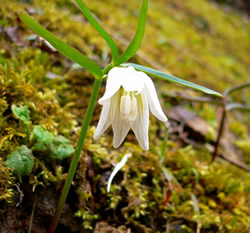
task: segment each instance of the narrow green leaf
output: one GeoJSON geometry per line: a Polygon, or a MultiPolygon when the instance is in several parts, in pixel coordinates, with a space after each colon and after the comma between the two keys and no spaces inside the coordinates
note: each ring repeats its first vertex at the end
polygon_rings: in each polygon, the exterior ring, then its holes
{"type": "Polygon", "coordinates": [[[238,85],[232,87],[225,90],[224,92],[224,96],[227,96],[232,93],[236,91],[238,91],[244,88],[250,87],[250,81],[246,82],[248,83],[245,83],[238,85]]]}
{"type": "Polygon", "coordinates": [[[215,95],[221,97],[222,97],[222,93],[221,95],[220,93],[207,88],[182,79],[176,77],[169,74],[164,73],[160,71],[150,68],[136,64],[132,63],[126,63],[122,65],[125,66],[133,66],[134,68],[144,72],[150,75],[167,81],[178,84],[184,86],[192,88],[203,92],[209,94],[215,95]]]}
{"type": "Polygon", "coordinates": [[[95,28],[104,39],[106,41],[110,48],[112,52],[112,60],[114,60],[117,58],[118,54],[118,49],[115,43],[111,37],[109,35],[97,21],[93,16],[92,14],[86,6],[81,0],[76,0],[77,4],[78,4],[82,11],[85,16],[95,28]]]}
{"type": "Polygon", "coordinates": [[[169,136],[169,131],[167,128],[166,131],[164,139],[162,143],[162,146],[160,156],[161,160],[159,161],[162,163],[164,161],[165,155],[167,148],[167,143],[169,136]]]}
{"type": "Polygon", "coordinates": [[[62,54],[71,60],[75,62],[80,65],[86,69],[96,78],[101,79],[102,77],[102,70],[99,65],[95,62],[88,58],[77,50],[67,44],[59,39],[50,32],[44,28],[36,21],[26,13],[22,12],[19,16],[20,16],[21,20],[35,32],[46,40],[56,49],[62,54]]]}
{"type": "Polygon", "coordinates": [[[143,0],[143,1],[139,17],[139,21],[136,33],[133,39],[126,50],[115,62],[115,66],[117,66],[124,62],[128,61],[130,58],[134,56],[136,52],[140,47],[142,43],[144,35],[145,30],[147,13],[148,5],[148,0],[143,0]]]}

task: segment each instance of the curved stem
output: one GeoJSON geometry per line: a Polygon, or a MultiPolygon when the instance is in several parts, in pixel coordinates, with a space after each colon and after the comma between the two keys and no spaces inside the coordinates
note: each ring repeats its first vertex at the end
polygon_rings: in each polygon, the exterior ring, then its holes
{"type": "Polygon", "coordinates": [[[110,70],[111,69],[114,67],[113,63],[110,63],[103,71],[103,75],[107,74],[110,70]]]}
{"type": "Polygon", "coordinates": [[[56,229],[60,216],[62,211],[69,191],[78,163],[80,155],[84,142],[87,132],[93,113],[98,95],[102,80],[97,79],[96,78],[93,87],[93,89],[89,102],[84,119],[81,130],[77,145],[76,150],[73,156],[68,173],[63,189],[58,202],[57,208],[52,220],[48,233],[54,233],[56,229]]]}
{"type": "Polygon", "coordinates": [[[224,95],[223,100],[222,115],[220,120],[218,134],[217,133],[217,138],[215,142],[214,149],[212,156],[212,162],[214,161],[216,157],[218,152],[218,148],[220,143],[220,139],[221,139],[225,123],[226,115],[227,111],[226,108],[227,100],[226,102],[226,98],[224,95]]]}

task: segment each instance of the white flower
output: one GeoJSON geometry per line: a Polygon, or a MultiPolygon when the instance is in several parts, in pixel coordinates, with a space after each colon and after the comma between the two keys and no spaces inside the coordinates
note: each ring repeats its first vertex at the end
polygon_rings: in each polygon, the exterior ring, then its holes
{"type": "Polygon", "coordinates": [[[100,118],[94,135],[94,139],[98,139],[105,130],[111,125],[113,130],[114,137],[113,142],[113,146],[116,148],[120,146],[130,129],[131,127],[144,151],[149,149],[148,135],[149,121],[149,109],[160,121],[166,122],[167,118],[161,108],[154,85],[152,81],[145,73],[136,71],[133,67],[116,67],[109,70],[106,87],[106,90],[102,98],[99,99],[99,104],[103,105],[100,118]]]}

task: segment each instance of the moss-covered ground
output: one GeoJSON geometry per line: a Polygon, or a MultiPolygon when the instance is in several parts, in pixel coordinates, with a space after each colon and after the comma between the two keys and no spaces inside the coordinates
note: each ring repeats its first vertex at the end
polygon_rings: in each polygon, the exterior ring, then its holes
{"type": "MultiPolygon", "coordinates": [[[[99,118],[101,107],[97,104],[76,174],[58,228],[58,232],[220,232],[235,232],[246,233],[250,231],[250,181],[249,166],[250,162],[249,113],[235,110],[228,113],[218,155],[213,163],[211,155],[217,135],[221,113],[221,106],[215,104],[195,101],[194,99],[208,97],[204,94],[159,80],[154,79],[163,108],[170,120],[171,126],[170,134],[166,144],[166,151],[162,155],[162,148],[167,131],[164,126],[153,117],[150,118],[150,150],[145,152],[140,148],[133,133],[129,133],[123,145],[118,149],[112,148],[112,131],[107,131],[97,142],[92,139],[96,124],[99,118]],[[115,178],[109,194],[106,190],[107,181],[113,169],[113,165],[119,162],[124,154],[129,152],[133,155],[115,178]]],[[[65,0],[29,1],[14,1],[0,0],[0,161],[0,232],[47,232],[52,217],[66,176],[88,102],[94,78],[86,71],[78,67],[50,47],[21,22],[17,14],[22,10],[27,11],[45,27],[62,39],[104,67],[110,61],[110,52],[106,44],[73,3],[65,0]],[[16,155],[27,166],[20,167],[18,162],[12,163],[16,155]]],[[[179,77],[221,92],[230,87],[247,82],[249,78],[250,52],[249,39],[250,21],[248,16],[244,13],[208,0],[160,0],[154,1],[150,0],[146,33],[142,47],[131,61],[143,65],[169,72],[179,77]]],[[[84,0],[86,4],[117,43],[120,51],[124,50],[133,37],[137,24],[140,1],[136,0],[124,1],[112,0],[84,0]]],[[[232,94],[228,100],[250,106],[249,89],[246,88],[232,94]]],[[[99,96],[104,92],[104,83],[99,96]]],[[[211,101],[220,101],[217,97],[211,101]]]]}

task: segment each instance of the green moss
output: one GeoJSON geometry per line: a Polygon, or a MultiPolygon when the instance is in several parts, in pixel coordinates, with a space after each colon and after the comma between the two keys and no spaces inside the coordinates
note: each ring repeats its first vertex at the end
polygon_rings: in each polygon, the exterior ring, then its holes
{"type": "Polygon", "coordinates": [[[10,203],[14,201],[14,188],[15,180],[14,176],[13,176],[10,168],[6,166],[1,157],[0,160],[0,198],[0,202],[3,201],[10,203]]]}
{"type": "MultiPolygon", "coordinates": [[[[202,150],[186,145],[175,133],[171,134],[163,162],[159,163],[162,141],[166,133],[165,128],[152,117],[150,128],[150,151],[143,152],[132,133],[128,135],[124,144],[118,150],[112,149],[112,133],[108,132],[97,141],[92,140],[101,107],[97,105],[81,157],[71,194],[75,198],[68,200],[68,204],[73,210],[85,229],[95,229],[103,220],[115,228],[125,226],[135,232],[166,232],[166,224],[171,232],[196,232],[198,224],[203,232],[247,232],[250,223],[249,196],[250,186],[248,173],[220,159],[211,164],[211,156],[204,143],[202,150]],[[114,164],[118,163],[123,155],[128,152],[134,154],[114,179],[110,194],[106,190],[106,184],[114,164]],[[192,195],[196,197],[199,210],[194,202],[192,195]]],[[[71,159],[58,162],[50,152],[60,150],[62,158],[69,156],[73,151],[91,91],[93,80],[89,73],[81,69],[72,69],[73,64],[59,54],[48,49],[24,24],[20,23],[19,34],[11,35],[18,40],[13,44],[6,35],[0,38],[0,167],[0,201],[13,202],[15,180],[12,172],[3,161],[14,151],[22,145],[33,148],[34,164],[26,189],[33,191],[39,186],[45,193],[49,185],[60,191],[71,159]],[[11,110],[11,106],[26,106],[24,123],[19,115],[11,110]],[[38,125],[42,128],[42,138],[33,131],[38,125]]],[[[149,14],[146,34],[142,48],[133,61],[142,64],[169,71],[178,76],[221,91],[230,86],[246,81],[248,73],[248,34],[249,20],[233,10],[227,11],[205,0],[198,3],[194,0],[186,1],[150,1],[149,14]]],[[[105,43],[73,4],[67,1],[58,1],[51,0],[44,2],[33,1],[32,5],[9,1],[0,9],[1,24],[6,28],[16,26],[18,9],[33,11],[33,17],[59,37],[101,64],[106,64],[110,58],[110,54],[105,43]]],[[[131,39],[136,28],[139,2],[135,1],[94,1],[85,0],[86,4],[115,39],[121,52],[131,39]]],[[[229,131],[233,142],[242,152],[246,162],[249,149],[247,145],[248,136],[247,117],[238,112],[228,114],[229,131]]],[[[212,141],[216,136],[218,108],[209,104],[187,104],[183,102],[187,109],[203,118],[211,127],[206,143],[212,141]]],[[[164,100],[174,99],[177,91],[197,97],[201,94],[158,81],[157,89],[164,100]]],[[[232,96],[235,100],[247,103],[249,93],[245,91],[232,96]]],[[[175,100],[164,103],[165,109],[181,103],[175,100]]],[[[100,95],[105,91],[102,87],[100,95]]]]}

